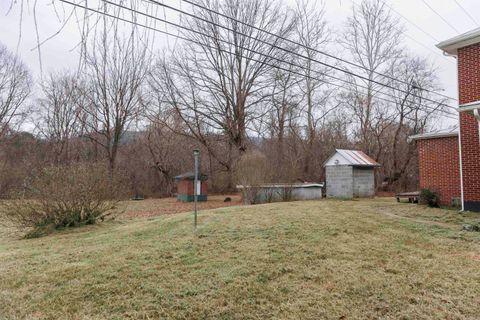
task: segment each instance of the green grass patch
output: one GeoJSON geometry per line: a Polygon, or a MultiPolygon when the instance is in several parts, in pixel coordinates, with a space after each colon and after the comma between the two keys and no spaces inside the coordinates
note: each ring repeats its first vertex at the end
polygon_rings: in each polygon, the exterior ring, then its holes
{"type": "MultiPolygon", "coordinates": [[[[476,319],[480,313],[480,235],[461,232],[461,221],[449,218],[454,212],[380,200],[332,201],[280,203],[247,207],[225,208],[200,213],[198,237],[192,237],[192,214],[169,215],[150,219],[123,220],[61,232],[42,238],[25,240],[2,237],[0,241],[0,319],[322,319],[476,319]]],[[[472,214],[467,219],[478,219],[472,214]]]]}

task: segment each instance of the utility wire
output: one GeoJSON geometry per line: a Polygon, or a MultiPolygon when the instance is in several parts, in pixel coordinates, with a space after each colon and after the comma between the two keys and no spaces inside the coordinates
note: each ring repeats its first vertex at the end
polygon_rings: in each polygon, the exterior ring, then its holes
{"type": "MultiPolygon", "coordinates": [[[[176,37],[180,39],[208,47],[212,49],[218,49],[218,48],[210,46],[200,42],[176,35],[167,32],[143,25],[111,15],[107,14],[107,16],[120,19],[122,21],[145,27],[152,30],[172,36],[176,37]]],[[[162,22],[165,20],[127,7],[122,6],[118,4],[103,0],[105,2],[127,10],[136,12],[137,13],[162,22]]],[[[293,73],[304,77],[308,77],[306,75],[279,67],[276,65],[269,64],[249,57],[240,56],[259,63],[263,63],[274,68],[278,68],[284,71],[293,73]]],[[[275,59],[278,61],[289,64],[293,66],[300,67],[300,66],[285,61],[247,48],[241,48],[243,49],[266,57],[275,59]]],[[[207,37],[234,45],[233,43],[225,41],[226,40],[217,39],[209,35],[181,26],[177,26],[184,29],[207,37]]],[[[90,8],[89,8],[64,0],[60,0],[60,1],[102,14],[104,13],[90,8]]],[[[439,111],[453,116],[457,115],[440,109],[424,105],[424,107],[433,111],[439,111]]],[[[311,77],[310,78],[330,84],[340,88],[344,88],[344,86],[340,85],[317,78],[311,77]]],[[[350,84],[348,81],[325,74],[322,75],[350,84]]],[[[398,102],[379,97],[377,99],[396,104],[398,102]]],[[[380,91],[378,91],[379,93],[397,99],[398,97],[390,95],[380,91]]],[[[219,49],[220,51],[230,54],[234,53],[225,50],[219,49]]],[[[368,90],[368,87],[357,85],[357,86],[368,90]]],[[[411,101],[405,99],[405,102],[416,103],[411,101]]],[[[427,100],[425,97],[416,97],[427,100]]],[[[177,25],[168,21],[166,21],[168,23],[177,25]]],[[[441,103],[435,102],[441,106],[441,103]]],[[[451,119],[457,119],[449,117],[451,119]]],[[[448,105],[443,104],[444,106],[448,105]]]]}
{"type": "MultiPolygon", "coordinates": [[[[297,65],[275,57],[269,56],[263,53],[247,48],[241,46],[223,39],[219,39],[212,36],[199,31],[194,30],[176,23],[171,22],[146,13],[123,6],[123,5],[106,0],[102,0],[103,2],[120,8],[126,10],[142,15],[155,20],[169,24],[181,29],[198,34],[205,37],[212,39],[215,41],[220,41],[225,43],[256,54],[275,59],[280,62],[287,63],[298,68],[302,68],[302,65],[297,65]]],[[[418,98],[424,99],[427,101],[433,102],[437,104],[451,108],[456,110],[455,108],[444,103],[440,102],[416,95],[411,92],[402,90],[397,88],[389,87],[395,90],[399,91],[407,95],[411,95],[418,98]]],[[[317,71],[317,73],[344,83],[351,84],[351,83],[344,79],[338,78],[334,76],[317,71]]],[[[385,93],[378,90],[382,94],[390,97],[397,98],[397,97],[390,94],[385,93]]],[[[370,88],[363,86],[357,84],[358,87],[365,89],[370,90],[370,88]]],[[[287,53],[292,54],[296,54],[289,50],[284,49],[287,53]]],[[[307,57],[303,57],[311,61],[316,61],[311,58],[307,57]]],[[[404,82],[409,85],[413,85],[410,83],[404,82]]],[[[271,45],[273,45],[268,42],[265,42],[271,45]]],[[[277,48],[281,47],[275,46],[277,48]]]]}
{"type": "MultiPolygon", "coordinates": [[[[235,18],[189,0],[181,0],[194,6],[241,24],[275,37],[295,45],[300,46],[310,51],[316,52],[327,57],[332,58],[350,65],[387,78],[394,81],[409,85],[409,83],[383,73],[375,71],[355,63],[335,56],[314,48],[309,47],[300,43],[273,33],[237,19],[235,18]]],[[[229,28],[187,12],[179,10],[171,6],[165,5],[155,0],[145,0],[168,8],[172,10],[189,16],[195,19],[199,19],[205,22],[213,24],[229,31],[234,31],[229,28]]],[[[363,79],[372,82],[385,86],[387,85],[371,79],[366,78],[354,73],[347,69],[343,69],[329,65],[328,66],[337,70],[363,79]]],[[[430,92],[451,100],[456,100],[456,99],[435,91],[420,88],[420,90],[430,92]]],[[[306,57],[300,54],[294,52],[292,53],[318,63],[326,64],[312,58],[306,57]]],[[[251,36],[245,35],[246,36],[252,38],[251,36]]],[[[278,48],[283,50],[283,48],[278,48]]]]}
{"type": "MultiPolygon", "coordinates": [[[[416,43],[420,46],[426,49],[439,57],[443,58],[447,62],[453,64],[451,65],[455,65],[455,63],[453,60],[446,56],[441,54],[441,53],[431,47],[420,41],[414,37],[407,34],[405,34],[405,37],[409,38],[412,41],[416,43]]],[[[435,93],[439,95],[445,97],[449,97],[440,93],[434,92],[435,93]]],[[[457,100],[456,98],[450,97],[448,99],[457,100]]]]}
{"type": "Polygon", "coordinates": [[[394,12],[396,13],[402,18],[410,24],[414,26],[423,33],[432,39],[437,43],[441,41],[437,39],[437,38],[430,33],[426,31],[421,27],[417,24],[408,18],[403,15],[399,12],[392,6],[386,2],[383,3],[388,7],[394,12]]]}
{"type": "Polygon", "coordinates": [[[480,25],[477,21],[477,20],[473,18],[473,17],[460,3],[456,0],[454,0],[458,7],[460,7],[460,8],[470,19],[477,27],[480,27],[480,25]]]}
{"type": "MultiPolygon", "coordinates": [[[[427,32],[422,28],[399,12],[386,2],[384,2],[384,5],[388,7],[392,11],[397,14],[397,15],[408,23],[412,25],[426,35],[434,40],[435,44],[436,43],[440,42],[434,36],[427,32]]],[[[425,44],[414,37],[409,35],[410,34],[405,34],[405,36],[422,47],[428,50],[439,57],[443,58],[444,59],[450,63],[450,64],[455,65],[454,61],[448,57],[435,50],[430,46],[425,45],[425,44]]],[[[434,92],[437,94],[441,96],[446,97],[452,100],[457,101],[458,99],[444,95],[440,93],[434,92]]],[[[357,4],[355,0],[351,0],[353,4],[357,4]]]]}
{"type": "Polygon", "coordinates": [[[440,14],[430,5],[429,4],[426,0],[421,0],[427,7],[439,17],[451,28],[455,31],[455,32],[460,33],[453,25],[440,14]]]}
{"type": "MultiPolygon", "coordinates": [[[[233,54],[232,52],[207,45],[198,41],[177,35],[142,24],[113,15],[98,10],[65,0],[58,0],[64,3],[88,10],[96,13],[138,26],[142,27],[161,33],[178,38],[182,40],[190,42],[224,52],[229,54],[233,54]]],[[[304,74],[298,72],[283,68],[277,65],[270,64],[266,62],[255,59],[249,57],[241,56],[252,61],[259,63],[287,72],[299,75],[305,77],[309,77],[304,74]]],[[[448,115],[444,116],[454,120],[459,120],[454,116],[458,116],[455,114],[438,108],[443,104],[436,102],[439,106],[436,108],[424,105],[424,107],[430,110],[441,112],[448,115]]],[[[309,78],[327,83],[340,88],[344,88],[344,86],[342,85],[326,81],[316,77],[311,77],[309,78]]],[[[149,17],[159,20],[163,20],[161,18],[155,17],[145,13],[139,12],[133,9],[121,6],[122,7],[128,10],[135,11],[140,14],[149,17]]],[[[299,67],[298,65],[284,61],[280,59],[263,54],[266,57],[272,58],[294,66],[299,67]]],[[[396,104],[399,102],[379,97],[376,99],[396,104]]],[[[395,98],[399,98],[381,92],[380,93],[395,98]]],[[[245,49],[254,53],[261,54],[249,49],[245,49]]],[[[416,103],[411,101],[404,99],[405,102],[416,103]]],[[[334,78],[337,79],[348,83],[349,82],[342,79],[334,78]]],[[[357,86],[363,88],[368,89],[367,87],[357,86]]],[[[207,35],[203,34],[203,36],[212,37],[207,35]]],[[[417,97],[426,100],[428,100],[422,97],[417,97]]],[[[109,1],[104,0],[104,2],[109,3],[109,1]]],[[[196,32],[194,29],[189,31],[196,32]]],[[[115,4],[117,6],[121,5],[115,4]]]]}

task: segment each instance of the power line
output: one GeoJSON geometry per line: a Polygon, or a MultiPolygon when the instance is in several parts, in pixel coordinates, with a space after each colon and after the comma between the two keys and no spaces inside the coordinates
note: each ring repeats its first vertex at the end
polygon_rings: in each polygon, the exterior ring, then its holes
{"type": "MultiPolygon", "coordinates": [[[[105,14],[107,16],[126,22],[140,26],[162,33],[187,41],[191,42],[214,49],[219,49],[200,42],[173,34],[147,26],[136,23],[129,20],[123,19],[113,15],[105,14]]],[[[127,10],[132,11],[150,18],[163,22],[164,20],[160,18],[114,3],[104,0],[105,2],[127,10]]],[[[284,71],[289,72],[305,77],[308,77],[303,74],[289,70],[270,64],[249,57],[248,59],[259,63],[263,63],[267,65],[284,71]]],[[[277,58],[266,55],[247,48],[242,48],[242,49],[271,58],[275,59],[278,61],[289,64],[293,66],[300,67],[299,65],[296,65],[277,58]]],[[[61,0],[60,1],[95,12],[101,14],[105,13],[67,1],[61,0]]],[[[433,111],[438,111],[455,116],[457,115],[440,109],[424,105],[424,107],[433,111]]],[[[212,36],[182,26],[178,26],[184,29],[190,31],[200,34],[206,37],[213,38],[212,36]]],[[[344,86],[330,82],[318,78],[310,77],[312,78],[335,86],[340,88],[344,88],[344,86]]],[[[350,84],[348,81],[325,74],[325,76],[350,84]]],[[[379,97],[376,97],[377,99],[396,104],[398,102],[379,97]]],[[[397,97],[378,91],[381,94],[397,99],[397,97]]],[[[233,54],[232,52],[220,49],[219,50],[229,54],[233,54]]],[[[220,41],[234,45],[233,43],[222,40],[220,41]]],[[[364,86],[356,85],[361,88],[370,89],[364,86]]],[[[415,103],[405,98],[405,102],[415,103]]],[[[436,102],[440,105],[447,106],[447,105],[436,102]]],[[[177,24],[166,21],[168,23],[175,25],[177,24]]],[[[427,99],[422,97],[417,98],[427,99]]],[[[456,118],[449,118],[457,120],[456,118]]],[[[243,56],[241,57],[248,58],[243,56]]]]}
{"type": "MultiPolygon", "coordinates": [[[[165,6],[170,9],[183,14],[221,28],[231,32],[235,32],[238,34],[263,43],[286,52],[300,57],[309,61],[315,62],[330,68],[364,80],[394,90],[396,90],[405,94],[411,94],[411,93],[373,79],[370,79],[364,76],[355,73],[347,69],[343,69],[318,60],[278,46],[269,42],[247,34],[239,32],[215,22],[210,21],[204,18],[199,17],[195,15],[164,4],[154,0],[146,0],[161,6],[165,6]]],[[[250,27],[274,36],[280,39],[289,40],[287,39],[264,30],[223,14],[219,13],[219,15],[224,16],[232,20],[243,24],[250,27]]],[[[214,13],[217,13],[217,11],[198,5],[186,0],[182,0],[214,13]]],[[[452,100],[452,98],[433,91],[428,91],[440,95],[452,100]]],[[[427,101],[438,103],[438,101],[426,98],[427,101]]],[[[455,109],[454,107],[444,104],[450,108],[455,109]]],[[[304,46],[310,50],[314,50],[315,49],[304,46]]],[[[405,84],[409,85],[407,82],[401,81],[405,84]]],[[[420,89],[423,90],[427,89],[420,89]]]]}
{"type": "MultiPolygon", "coordinates": [[[[332,55],[320,50],[306,46],[300,43],[265,30],[227,15],[212,9],[189,0],[180,0],[192,5],[215,14],[220,16],[242,24],[249,27],[288,42],[305,48],[310,51],[313,51],[345,63],[365,70],[398,82],[409,85],[407,82],[397,79],[393,77],[367,68],[358,64],[352,62],[332,55]]],[[[145,0],[161,6],[164,6],[172,10],[189,16],[195,19],[199,19],[203,21],[220,27],[226,30],[233,31],[227,27],[223,26],[216,23],[186,12],[177,9],[154,0],[145,0]]],[[[356,74],[347,69],[342,69],[329,65],[328,66],[337,70],[363,79],[375,83],[385,86],[390,86],[356,74]]],[[[421,90],[436,94],[445,98],[452,100],[456,100],[456,99],[434,91],[420,88],[421,90]]],[[[306,57],[300,54],[292,52],[295,54],[302,57],[325,65],[325,63],[319,61],[309,57],[306,57]]],[[[285,50],[284,48],[280,48],[278,49],[285,50]]],[[[252,38],[251,36],[245,35],[246,36],[252,38]]],[[[391,87],[390,87],[392,89],[396,89],[391,87]]]]}
{"type": "Polygon", "coordinates": [[[454,0],[455,2],[460,8],[470,19],[476,26],[480,27],[480,25],[464,7],[456,0],[454,0]]]}
{"type": "MultiPolygon", "coordinates": [[[[386,2],[383,3],[408,23],[416,28],[424,34],[430,38],[436,43],[440,43],[440,40],[428,32],[413,21],[402,14],[393,7],[386,2]]],[[[455,64],[452,60],[429,47],[425,46],[424,44],[410,36],[407,35],[410,39],[417,43],[426,48],[440,57],[444,58],[446,62],[447,61],[452,64],[455,64]]],[[[450,99],[456,100],[458,100],[454,98],[450,99]]]]}
{"type": "Polygon", "coordinates": [[[408,18],[403,15],[399,12],[393,7],[386,2],[383,3],[388,7],[394,12],[396,13],[402,18],[410,24],[414,26],[423,33],[432,39],[437,43],[441,41],[437,39],[437,38],[430,33],[426,31],[414,22],[408,18]]]}
{"type": "MultiPolygon", "coordinates": [[[[191,29],[173,22],[163,19],[157,17],[128,7],[123,6],[123,5],[106,0],[101,0],[104,2],[129,11],[154,19],[158,21],[167,23],[184,30],[192,32],[217,41],[219,40],[227,44],[239,47],[241,49],[249,51],[256,54],[275,59],[280,62],[287,63],[296,67],[303,67],[278,58],[269,56],[260,52],[247,48],[238,45],[223,39],[218,39],[212,36],[196,30],[191,29]]],[[[454,109],[453,107],[443,103],[423,97],[412,94],[412,92],[406,91],[396,88],[390,87],[391,89],[396,90],[403,93],[407,95],[411,95],[418,98],[424,99],[428,101],[454,109]]],[[[318,71],[316,72],[322,75],[344,83],[351,84],[351,83],[345,80],[328,74],[324,74],[318,71]]],[[[385,95],[390,97],[397,98],[398,97],[376,90],[385,95]]],[[[295,54],[295,52],[286,49],[282,49],[290,54],[295,54]]],[[[356,85],[364,89],[370,90],[370,88],[360,85],[356,85]]],[[[303,57],[310,61],[317,61],[313,59],[308,57],[307,57],[303,57]]],[[[273,45],[268,42],[262,41],[266,44],[273,45]]],[[[412,83],[403,82],[410,86],[412,83]]],[[[277,48],[281,47],[275,46],[277,48]]]]}
{"type": "MultiPolygon", "coordinates": [[[[62,2],[109,17],[125,22],[171,36],[200,45],[209,47],[229,54],[233,54],[232,52],[207,45],[198,41],[193,40],[145,25],[137,23],[133,21],[121,18],[120,17],[75,3],[65,0],[59,0],[62,2]]],[[[308,77],[304,74],[283,68],[277,65],[270,64],[259,60],[248,57],[249,59],[255,62],[261,63],[274,68],[299,75],[304,77],[308,77]]],[[[438,108],[443,104],[439,103],[437,108],[424,105],[424,107],[430,110],[441,112],[450,116],[445,116],[445,117],[456,120],[458,119],[451,116],[456,116],[456,114],[438,108]]],[[[330,82],[314,77],[310,77],[311,78],[340,88],[344,88],[344,86],[330,82]]],[[[163,20],[127,7],[122,7],[125,9],[137,12],[137,13],[159,20],[163,20]]],[[[298,65],[284,61],[280,59],[263,54],[266,57],[272,58],[294,66],[299,67],[298,65]]],[[[399,102],[390,100],[380,97],[376,97],[376,99],[396,104],[399,102]]],[[[404,102],[416,103],[405,98],[404,102]]],[[[381,92],[380,93],[394,98],[398,98],[381,92]]],[[[334,77],[334,78],[348,83],[348,81],[334,77]]],[[[260,54],[252,50],[248,49],[252,52],[260,54]]],[[[363,88],[368,89],[367,87],[357,86],[363,88]]],[[[121,5],[115,4],[117,7],[121,5]]],[[[106,0],[104,2],[109,3],[106,0]]],[[[240,57],[248,58],[244,56],[240,57]]],[[[422,96],[417,98],[423,98],[422,96]]],[[[189,30],[194,32],[194,30],[189,30]]],[[[205,36],[209,36],[204,34],[203,34],[205,36]]]]}
{"type": "MultiPolygon", "coordinates": [[[[414,22],[407,18],[386,2],[384,2],[384,6],[385,5],[392,11],[396,13],[397,15],[408,23],[412,25],[437,43],[440,42],[438,39],[426,31],[414,22]]],[[[433,53],[439,57],[443,58],[444,60],[453,65],[456,63],[446,56],[435,50],[430,46],[425,45],[424,43],[411,36],[407,34],[405,34],[405,36],[414,42],[433,53]]],[[[442,96],[447,97],[455,101],[458,100],[455,98],[446,96],[440,93],[436,93],[442,96]]],[[[352,1],[352,3],[356,4],[354,0],[350,0],[352,1]]]]}
{"type": "MultiPolygon", "coordinates": [[[[419,45],[433,53],[439,57],[446,59],[444,60],[454,65],[455,65],[455,62],[451,60],[451,59],[444,55],[443,55],[436,50],[431,47],[426,45],[420,41],[414,38],[414,37],[407,34],[405,34],[405,36],[419,45]]],[[[442,95],[444,94],[436,93],[438,94],[445,97],[449,97],[444,95],[442,95]]],[[[449,98],[453,100],[457,100],[456,98],[450,97],[449,98]]]]}
{"type": "Polygon", "coordinates": [[[450,28],[452,28],[455,32],[460,33],[453,25],[440,14],[431,6],[430,6],[426,0],[421,0],[428,8],[444,21],[450,28]]]}

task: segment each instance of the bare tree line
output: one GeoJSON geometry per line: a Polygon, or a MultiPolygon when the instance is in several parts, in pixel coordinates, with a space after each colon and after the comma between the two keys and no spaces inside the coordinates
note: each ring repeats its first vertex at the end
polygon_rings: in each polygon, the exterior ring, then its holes
{"type": "MultiPolygon", "coordinates": [[[[389,190],[413,188],[417,182],[415,146],[407,141],[407,136],[426,131],[440,115],[446,101],[431,93],[440,89],[433,65],[421,57],[415,56],[402,46],[403,28],[381,0],[366,0],[354,8],[341,32],[333,32],[326,21],[324,9],[313,1],[299,0],[293,9],[278,1],[246,0],[210,0],[200,2],[191,15],[181,21],[180,38],[174,48],[160,52],[153,51],[153,30],[99,15],[82,30],[81,61],[79,69],[52,73],[39,84],[42,93],[25,104],[32,87],[31,77],[25,66],[4,47],[0,48],[0,116],[2,152],[0,156],[3,180],[0,185],[0,195],[5,196],[11,188],[22,188],[28,181],[28,176],[43,166],[68,164],[74,162],[104,161],[112,174],[127,173],[132,193],[146,195],[170,195],[174,190],[173,177],[191,168],[191,150],[198,146],[203,152],[202,170],[209,174],[212,187],[218,191],[230,191],[234,189],[242,157],[260,154],[270,164],[271,174],[265,175],[275,182],[324,181],[322,164],[335,148],[356,148],[364,151],[384,165],[378,173],[378,188],[389,190]],[[6,129],[22,119],[27,106],[35,111],[30,113],[36,128],[34,135],[6,129]],[[322,51],[352,60],[358,67],[345,66],[328,58],[322,51]],[[340,44],[341,52],[331,52],[332,43],[340,44]]],[[[116,17],[130,16],[138,22],[142,16],[103,1],[99,9],[116,17]]],[[[129,8],[137,10],[143,7],[134,0],[129,8]]],[[[145,9],[152,13],[159,9],[149,4],[145,9]]],[[[150,20],[144,24],[153,28],[157,22],[150,20]]]]}

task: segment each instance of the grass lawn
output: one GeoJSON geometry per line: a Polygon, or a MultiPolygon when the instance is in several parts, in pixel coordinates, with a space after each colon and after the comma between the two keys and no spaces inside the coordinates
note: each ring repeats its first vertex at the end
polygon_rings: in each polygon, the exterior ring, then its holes
{"type": "MultiPolygon", "coordinates": [[[[40,239],[22,240],[1,237],[0,242],[0,319],[317,319],[478,319],[480,315],[480,234],[460,232],[462,220],[454,211],[425,208],[409,204],[398,204],[389,200],[367,200],[363,201],[328,201],[283,203],[245,207],[231,207],[201,212],[198,238],[192,238],[192,214],[180,214],[111,222],[58,233],[40,239]]],[[[479,220],[480,216],[469,215],[464,219],[479,220]]]]}

